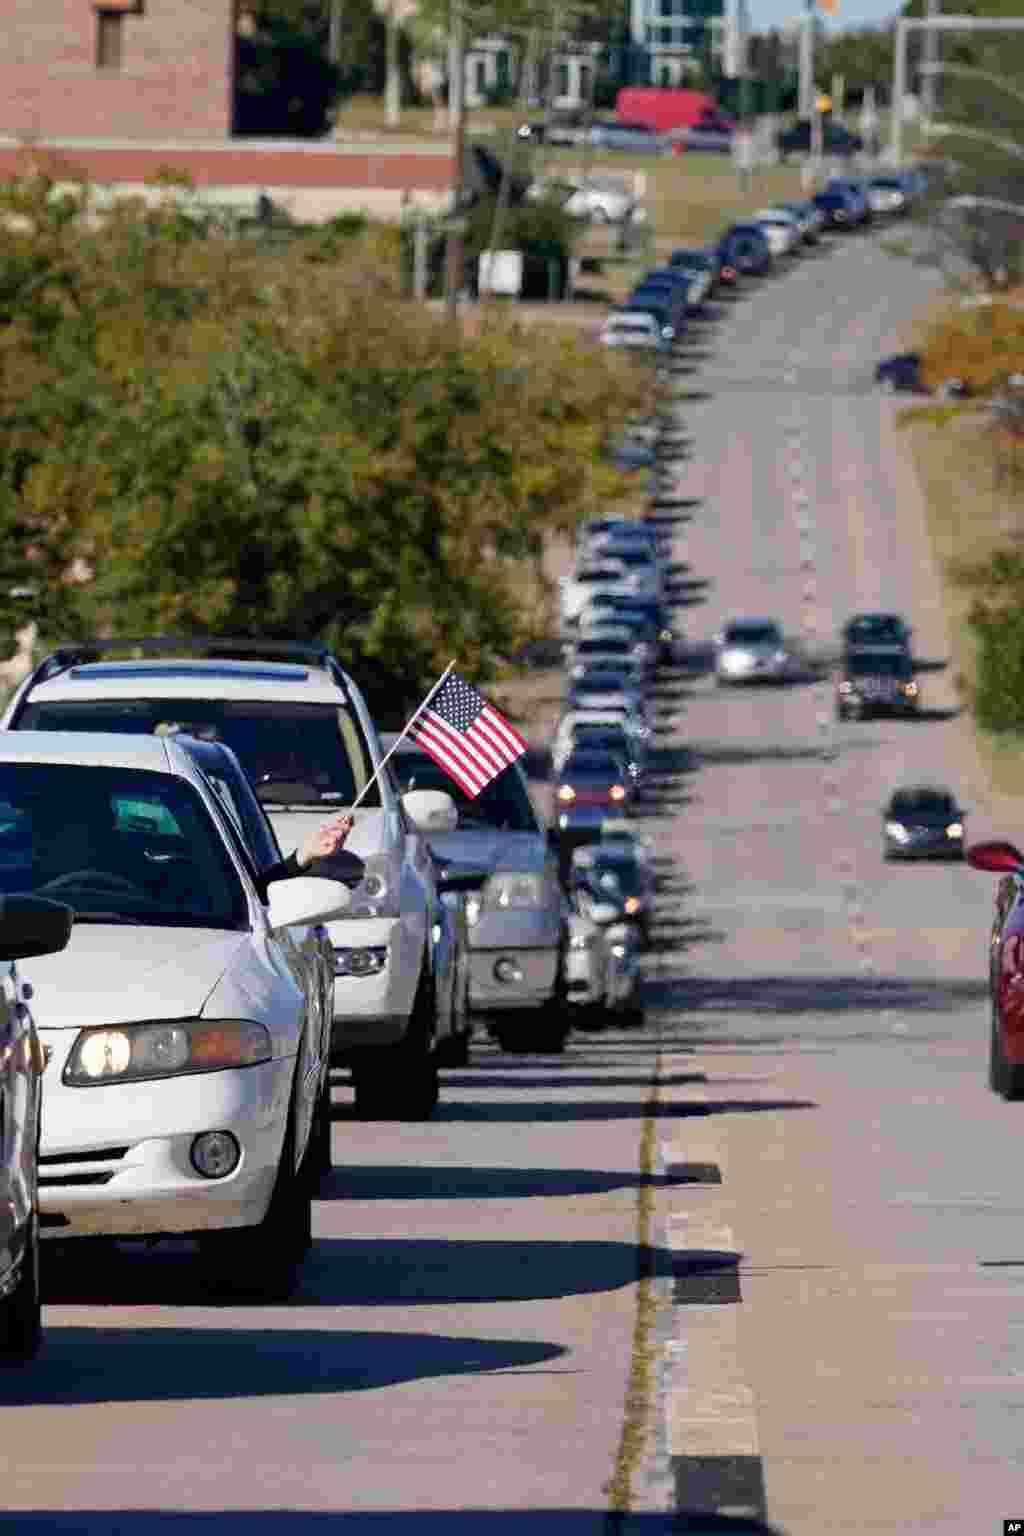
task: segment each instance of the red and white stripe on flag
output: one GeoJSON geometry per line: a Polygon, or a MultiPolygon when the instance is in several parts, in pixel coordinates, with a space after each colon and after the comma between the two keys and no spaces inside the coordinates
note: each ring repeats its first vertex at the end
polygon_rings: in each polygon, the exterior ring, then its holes
{"type": "Polygon", "coordinates": [[[409,735],[471,798],[475,798],[494,778],[526,752],[527,743],[498,710],[491,706],[477,690],[457,673],[452,672],[409,731],[409,735]]]}

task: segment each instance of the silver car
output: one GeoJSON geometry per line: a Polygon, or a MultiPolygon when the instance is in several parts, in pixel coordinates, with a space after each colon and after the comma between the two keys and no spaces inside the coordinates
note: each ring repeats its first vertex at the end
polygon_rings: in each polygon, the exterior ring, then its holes
{"type": "MultiPolygon", "coordinates": [[[[27,1001],[32,995],[30,986],[17,975],[16,960],[58,952],[66,946],[73,925],[71,908],[42,898],[20,895],[5,895],[0,913],[0,1362],[17,1365],[34,1357],[41,1339],[39,1264],[38,1160],[44,1054],[27,1001]]],[[[0,842],[16,853],[18,834],[16,814],[0,818],[0,842]]]]}
{"type": "Polygon", "coordinates": [[[519,763],[505,769],[477,797],[470,799],[429,756],[405,739],[390,761],[402,793],[415,789],[445,789],[455,800],[459,816],[456,830],[430,834],[431,852],[441,871],[441,883],[463,891],[469,942],[469,1005],[472,1014],[486,1019],[502,1050],[562,1050],[569,1031],[563,960],[568,940],[568,906],[558,878],[558,860],[530,798],[526,778],[519,763]]]}
{"type": "Polygon", "coordinates": [[[781,626],[772,619],[746,618],[732,621],[713,637],[716,681],[720,686],[761,681],[785,682],[793,673],[793,658],[786,644],[781,626]]]}

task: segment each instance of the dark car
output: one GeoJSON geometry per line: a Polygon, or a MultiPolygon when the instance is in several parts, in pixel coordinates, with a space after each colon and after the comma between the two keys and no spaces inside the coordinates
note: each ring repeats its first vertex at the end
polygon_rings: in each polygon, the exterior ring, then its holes
{"type": "Polygon", "coordinates": [[[585,833],[589,836],[599,836],[602,824],[611,816],[626,814],[633,796],[633,780],[628,767],[619,756],[608,752],[581,748],[572,751],[561,767],[555,788],[555,804],[559,834],[585,833]]]}
{"type": "MultiPolygon", "coordinates": [[[[899,393],[930,394],[921,374],[921,355],[915,351],[892,356],[879,362],[875,371],[875,379],[882,391],[889,394],[899,393]]],[[[942,399],[968,399],[971,391],[965,381],[957,377],[949,377],[939,387],[935,393],[942,399]]]]}
{"type": "Polygon", "coordinates": [[[659,660],[664,663],[673,660],[675,634],[668,614],[661,603],[643,597],[616,593],[601,593],[592,606],[608,614],[609,622],[635,622],[645,636],[656,642],[659,660]]]}
{"type": "MultiPolygon", "coordinates": [[[[822,151],[829,156],[847,157],[862,151],[864,147],[863,139],[827,117],[822,124],[822,151]]],[[[783,163],[791,155],[811,153],[812,144],[812,127],[809,120],[803,119],[792,127],[778,134],[776,140],[776,146],[783,163]]]]}
{"type": "Polygon", "coordinates": [[[851,649],[878,646],[900,648],[910,657],[911,651],[911,629],[899,614],[883,612],[864,612],[852,616],[844,626],[841,635],[843,653],[851,649]]]}
{"type": "Polygon", "coordinates": [[[755,223],[738,223],[729,227],[722,236],[718,248],[724,271],[726,267],[733,268],[741,277],[764,276],[771,272],[775,266],[769,243],[763,229],[755,223]]]}
{"type": "Polygon", "coordinates": [[[965,814],[958,804],[955,796],[947,789],[929,785],[918,785],[896,790],[884,810],[883,857],[887,860],[922,858],[927,859],[961,859],[963,855],[965,814]]]}
{"type": "Polygon", "coordinates": [[[585,114],[579,110],[552,113],[548,119],[531,119],[520,122],[516,129],[516,137],[522,141],[569,146],[581,144],[586,136],[585,114]]]}
{"type": "Polygon", "coordinates": [[[987,841],[968,847],[965,858],[972,868],[1002,875],[997,889],[994,916],[989,943],[989,977],[991,1000],[991,1014],[988,1080],[993,1091],[1008,1101],[1024,1098],[1024,989],[1020,985],[1020,954],[1024,940],[1024,856],[1014,844],[1007,841],[987,841]]]}
{"type": "Polygon", "coordinates": [[[678,267],[687,272],[707,272],[710,279],[709,296],[713,295],[721,279],[722,260],[718,247],[679,248],[671,252],[668,265],[678,267]]]}
{"type": "Polygon", "coordinates": [[[815,194],[812,200],[814,205],[824,217],[825,228],[838,229],[854,228],[859,221],[857,206],[852,196],[839,187],[831,186],[815,194]]]}
{"type": "Polygon", "coordinates": [[[916,714],[919,702],[919,688],[914,676],[913,663],[904,650],[898,647],[849,648],[842,661],[836,683],[836,717],[842,721],[849,717],[864,718],[870,715],[887,715],[904,716],[916,714]]]}
{"type": "Polygon", "coordinates": [[[670,282],[662,277],[649,280],[645,279],[632,291],[625,306],[627,310],[643,310],[656,316],[663,329],[671,327],[674,340],[686,330],[688,284],[684,281],[670,282]]]}
{"type": "Polygon", "coordinates": [[[645,689],[641,669],[636,665],[615,666],[607,659],[599,665],[588,667],[579,675],[571,678],[566,690],[565,703],[566,710],[599,709],[609,707],[608,701],[613,698],[624,700],[630,710],[638,714],[643,710],[645,689]]]}
{"type": "Polygon", "coordinates": [[[571,890],[584,890],[594,903],[611,907],[614,911],[590,913],[596,921],[628,922],[635,925],[646,941],[654,915],[655,901],[654,874],[648,861],[638,857],[634,846],[623,839],[596,842],[576,852],[571,861],[569,881],[571,890]]]}

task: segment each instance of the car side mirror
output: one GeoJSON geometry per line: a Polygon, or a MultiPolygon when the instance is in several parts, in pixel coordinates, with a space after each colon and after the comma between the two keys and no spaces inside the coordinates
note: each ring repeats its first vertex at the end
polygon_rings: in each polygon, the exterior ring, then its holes
{"type": "Polygon", "coordinates": [[[61,952],[68,943],[73,923],[73,909],[66,905],[36,896],[15,894],[0,897],[0,961],[12,961],[61,952]]]}
{"type": "Polygon", "coordinates": [[[446,791],[425,789],[421,790],[409,790],[402,796],[401,801],[404,811],[418,831],[427,833],[450,832],[458,827],[458,812],[453,798],[446,791]]]}
{"type": "Polygon", "coordinates": [[[267,907],[269,928],[277,930],[294,925],[319,924],[343,916],[352,897],[347,887],[340,882],[311,876],[299,876],[272,883],[267,907]]]}

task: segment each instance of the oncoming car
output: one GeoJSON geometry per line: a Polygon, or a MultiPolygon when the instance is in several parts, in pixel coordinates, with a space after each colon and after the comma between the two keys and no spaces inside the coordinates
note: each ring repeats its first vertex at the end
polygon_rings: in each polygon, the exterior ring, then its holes
{"type": "Polygon", "coordinates": [[[886,860],[913,859],[963,859],[965,831],[965,814],[950,791],[939,786],[917,785],[896,790],[887,804],[883,814],[884,831],[883,855],[886,860]]]}
{"type": "Polygon", "coordinates": [[[792,659],[779,624],[771,619],[747,618],[732,621],[713,637],[715,649],[715,679],[720,686],[751,682],[784,682],[790,678],[793,668],[792,659]]]}
{"type": "Polygon", "coordinates": [[[75,912],[66,950],[33,963],[41,1039],[49,1049],[40,1152],[39,1198],[43,1236],[198,1237],[209,1279],[230,1289],[285,1289],[311,1238],[311,1203],[321,1143],[330,1133],[327,1029],[316,994],[318,974],[302,948],[305,932],[346,909],[350,893],[341,883],[302,876],[263,882],[254,877],[236,826],[182,745],[165,738],[27,731],[0,735],[0,805],[4,812],[0,878],[4,891],[60,901],[75,912]]]}

